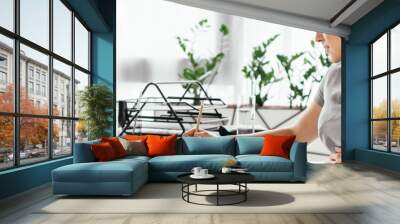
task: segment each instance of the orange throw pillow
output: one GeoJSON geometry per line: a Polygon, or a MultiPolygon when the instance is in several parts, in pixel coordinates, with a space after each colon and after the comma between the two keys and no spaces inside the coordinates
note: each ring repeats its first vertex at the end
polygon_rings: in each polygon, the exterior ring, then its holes
{"type": "Polygon", "coordinates": [[[114,151],[117,158],[121,158],[126,156],[126,151],[123,146],[120,142],[118,138],[114,137],[103,137],[101,140],[101,142],[105,142],[109,143],[112,147],[114,151]]]}
{"type": "Polygon", "coordinates": [[[262,150],[261,149],[260,155],[265,156],[279,156],[288,159],[290,158],[290,149],[296,137],[297,136],[276,136],[268,134],[264,136],[264,142],[262,150]]]}
{"type": "Polygon", "coordinates": [[[167,136],[159,136],[151,135],[147,137],[148,156],[152,157],[166,155],[175,155],[176,153],[176,145],[177,135],[167,136]]]}
{"type": "Polygon", "coordinates": [[[102,142],[104,143],[94,144],[91,145],[91,149],[96,159],[96,160],[101,162],[113,160],[117,158],[117,157],[115,154],[115,152],[111,144],[107,142],[102,142]]]}
{"type": "Polygon", "coordinates": [[[131,141],[135,141],[140,140],[144,142],[146,142],[146,141],[148,137],[148,135],[126,135],[122,137],[125,139],[131,141]]]}

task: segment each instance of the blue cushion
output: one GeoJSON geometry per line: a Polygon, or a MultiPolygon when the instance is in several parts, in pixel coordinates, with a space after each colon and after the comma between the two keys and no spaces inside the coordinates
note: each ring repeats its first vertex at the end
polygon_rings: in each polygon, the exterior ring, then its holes
{"type": "Polygon", "coordinates": [[[225,164],[226,166],[227,161],[231,159],[236,159],[230,155],[218,155],[212,154],[214,155],[185,155],[163,156],[155,157],[149,160],[149,170],[152,172],[156,171],[169,172],[171,171],[176,172],[190,172],[193,167],[201,167],[206,168],[214,172],[219,171],[225,164]]]}
{"type": "Polygon", "coordinates": [[[293,164],[291,160],[286,159],[282,157],[272,156],[249,155],[240,155],[236,156],[237,161],[238,159],[239,164],[242,168],[246,168],[251,172],[292,172],[293,170],[293,164]]]}
{"type": "Polygon", "coordinates": [[[116,160],[113,160],[113,162],[120,161],[125,161],[129,163],[129,162],[137,160],[141,161],[146,162],[151,158],[146,156],[145,156],[129,155],[131,156],[127,156],[116,160]]]}
{"type": "MultiPolygon", "coordinates": [[[[128,182],[132,181],[133,172],[144,172],[143,166],[147,166],[146,162],[138,160],[124,161],[116,161],[100,162],[83,163],[79,163],[67,165],[53,170],[53,181],[64,182],[128,182]]],[[[147,173],[143,173],[143,175],[147,175],[147,173]]]]}
{"type": "Polygon", "coordinates": [[[264,138],[262,137],[237,137],[236,140],[237,142],[236,155],[253,154],[258,154],[260,153],[264,143],[264,138]]]}
{"type": "Polygon", "coordinates": [[[225,137],[217,137],[219,138],[213,137],[183,137],[183,144],[182,148],[183,154],[191,155],[208,154],[219,154],[234,155],[235,151],[235,144],[234,137],[227,136],[225,137]]]}
{"type": "Polygon", "coordinates": [[[95,162],[96,160],[91,150],[91,145],[100,143],[100,140],[96,140],[92,141],[77,143],[74,145],[73,162],[76,163],[95,162]]]}

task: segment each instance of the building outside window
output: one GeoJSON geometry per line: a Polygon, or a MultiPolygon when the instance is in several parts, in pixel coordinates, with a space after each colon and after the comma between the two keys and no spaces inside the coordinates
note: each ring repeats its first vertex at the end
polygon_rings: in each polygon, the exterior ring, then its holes
{"type": "Polygon", "coordinates": [[[46,82],[46,80],[47,74],[43,73],[42,72],[41,78],[42,76],[42,82],[46,82]]]}
{"type": "Polygon", "coordinates": [[[7,56],[3,54],[0,54],[0,91],[5,91],[7,84],[7,66],[8,62],[7,60],[7,56]]]}
{"type": "Polygon", "coordinates": [[[0,54],[0,67],[6,68],[7,66],[7,59],[6,55],[0,54]]]}
{"type": "Polygon", "coordinates": [[[42,92],[42,96],[46,97],[46,86],[42,85],[42,90],[41,88],[42,92]]]}
{"type": "Polygon", "coordinates": [[[41,95],[40,86],[40,84],[36,84],[36,95],[39,96],[41,95]]]}
{"type": "Polygon", "coordinates": [[[77,85],[82,82],[77,79],[73,80],[73,73],[80,72],[89,79],[90,75],[89,65],[90,61],[89,49],[90,45],[89,39],[90,33],[86,26],[76,17],[74,12],[60,0],[52,0],[52,10],[48,0],[37,0],[33,1],[20,1],[20,13],[13,14],[12,7],[2,9],[9,10],[14,17],[21,16],[13,19],[20,21],[16,30],[10,30],[9,27],[1,27],[10,31],[4,32],[0,28],[0,98],[5,97],[8,101],[0,101],[0,112],[7,112],[7,114],[0,114],[0,122],[3,128],[0,134],[0,170],[6,169],[71,155],[76,135],[85,140],[85,126],[76,127],[79,114],[74,114],[72,109],[73,101],[79,101],[78,91],[72,92],[72,88],[64,88],[68,86],[77,85]],[[18,77],[20,85],[20,95],[19,99],[13,99],[15,87],[13,69],[15,65],[14,59],[14,52],[18,55],[20,67],[18,77]],[[79,42],[79,46],[87,46],[87,50],[77,53],[72,44],[74,42],[79,42]],[[54,99],[53,113],[50,114],[50,99],[54,99]],[[63,58],[62,63],[53,58],[53,53],[63,58]],[[14,112],[14,102],[21,108],[19,113],[14,112]],[[53,77],[53,89],[49,90],[49,79],[53,77]],[[32,139],[31,132],[43,133],[32,139]],[[14,135],[14,125],[18,125],[19,133],[14,135]],[[15,52],[15,44],[19,44],[20,52],[15,52]],[[13,88],[1,89],[2,83],[13,88]],[[72,54],[75,58],[80,63],[73,62],[72,54]],[[58,99],[62,93],[62,104],[58,99]],[[8,32],[12,32],[16,34],[11,37],[8,32]],[[73,32],[73,22],[77,26],[73,32]],[[51,40],[54,44],[52,50],[50,44],[51,40]],[[48,28],[53,23],[53,29],[48,28]],[[16,148],[17,155],[13,155],[16,148]],[[53,35],[49,35],[52,29],[53,35]],[[14,145],[15,141],[20,145],[14,145]],[[38,11],[43,12],[38,15],[38,11]],[[54,71],[51,75],[49,71],[54,71]]]}
{"type": "Polygon", "coordinates": [[[28,75],[29,73],[29,79],[33,80],[34,78],[34,70],[32,66],[29,66],[28,75]]]}
{"type": "Polygon", "coordinates": [[[29,81],[28,84],[28,88],[29,94],[34,94],[34,83],[31,81],[29,81]]]}
{"type": "Polygon", "coordinates": [[[2,85],[6,85],[7,83],[7,75],[4,71],[0,71],[0,84],[2,85]]]}

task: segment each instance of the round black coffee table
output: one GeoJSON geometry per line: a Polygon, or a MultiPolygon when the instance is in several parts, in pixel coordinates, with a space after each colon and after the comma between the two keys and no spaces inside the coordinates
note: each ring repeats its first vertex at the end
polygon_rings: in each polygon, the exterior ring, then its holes
{"type": "Polygon", "coordinates": [[[219,206],[228,205],[232,205],[244,202],[247,200],[247,193],[249,190],[246,184],[255,180],[255,178],[253,175],[245,173],[233,173],[225,174],[219,173],[213,174],[215,177],[211,179],[194,179],[190,177],[191,173],[188,174],[183,174],[178,176],[176,179],[182,183],[182,199],[189,203],[201,205],[215,205],[219,206]],[[190,200],[190,196],[216,197],[216,204],[206,204],[194,202],[190,200]],[[233,196],[240,196],[240,199],[236,201],[228,203],[221,203],[221,197],[231,197],[233,196]],[[213,190],[198,190],[197,185],[215,185],[217,189],[213,190]],[[220,185],[234,185],[238,186],[237,190],[228,190],[220,189],[220,185]],[[195,186],[195,190],[193,191],[190,190],[190,186],[195,186]],[[216,194],[205,194],[210,192],[214,192],[216,194]]]}

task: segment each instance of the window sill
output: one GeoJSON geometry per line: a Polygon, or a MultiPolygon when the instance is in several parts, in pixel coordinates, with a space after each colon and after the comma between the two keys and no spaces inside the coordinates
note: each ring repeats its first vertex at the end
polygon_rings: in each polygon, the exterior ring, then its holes
{"type": "Polygon", "coordinates": [[[10,168],[6,170],[0,171],[0,176],[8,174],[25,170],[33,168],[38,167],[45,165],[48,165],[54,163],[65,161],[73,158],[73,156],[68,156],[66,157],[62,157],[62,158],[45,161],[32,164],[22,166],[13,168],[10,168]]]}

